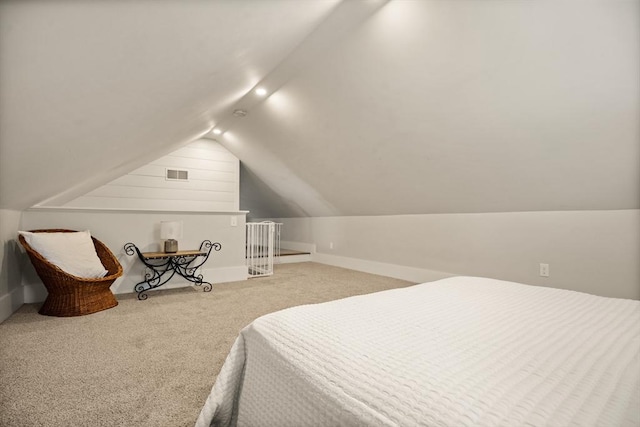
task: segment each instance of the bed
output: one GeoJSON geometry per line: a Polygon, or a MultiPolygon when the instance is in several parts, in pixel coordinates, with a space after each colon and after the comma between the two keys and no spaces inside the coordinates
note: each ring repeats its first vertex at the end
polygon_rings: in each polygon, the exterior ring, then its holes
{"type": "Polygon", "coordinates": [[[242,330],[227,358],[195,425],[199,426],[451,426],[640,426],[640,301],[599,297],[577,292],[474,277],[454,277],[433,282],[319,304],[295,307],[263,316],[242,330]]]}

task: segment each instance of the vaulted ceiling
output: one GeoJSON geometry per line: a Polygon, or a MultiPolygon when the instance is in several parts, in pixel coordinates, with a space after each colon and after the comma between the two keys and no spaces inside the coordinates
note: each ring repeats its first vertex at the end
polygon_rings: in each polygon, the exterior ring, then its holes
{"type": "Polygon", "coordinates": [[[23,209],[53,197],[62,201],[81,195],[198,137],[224,116],[235,103],[294,50],[299,43],[322,22],[337,4],[336,0],[303,2],[274,0],[244,1],[167,1],[137,0],[125,2],[109,1],[0,1],[0,207],[23,209]]]}
{"type": "Polygon", "coordinates": [[[38,203],[68,200],[105,183],[206,133],[214,124],[226,132],[219,137],[208,133],[240,158],[243,164],[241,206],[268,216],[310,216],[607,209],[640,209],[640,0],[589,1],[370,1],[273,1],[1,2],[0,16],[0,208],[23,209],[38,203]],[[259,98],[251,91],[257,84],[269,90],[266,98],[259,98]],[[230,113],[238,107],[247,111],[246,117],[235,117],[230,113]]]}

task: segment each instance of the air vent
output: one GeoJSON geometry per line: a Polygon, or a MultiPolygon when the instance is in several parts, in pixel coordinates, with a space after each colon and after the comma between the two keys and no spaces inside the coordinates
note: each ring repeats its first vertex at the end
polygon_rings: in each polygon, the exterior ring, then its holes
{"type": "Polygon", "coordinates": [[[166,169],[166,179],[169,180],[188,181],[188,170],[170,169],[166,169]]]}

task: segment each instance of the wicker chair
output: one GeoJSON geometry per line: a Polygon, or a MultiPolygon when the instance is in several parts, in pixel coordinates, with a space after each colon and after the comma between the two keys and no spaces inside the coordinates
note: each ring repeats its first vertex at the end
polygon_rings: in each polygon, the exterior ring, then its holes
{"type": "MultiPolygon", "coordinates": [[[[108,273],[105,277],[95,279],[78,277],[65,272],[56,266],[50,263],[31,247],[20,234],[19,240],[26,251],[38,275],[44,284],[48,292],[48,296],[38,312],[43,315],[65,317],[86,315],[111,308],[119,304],[110,290],[111,284],[124,273],[122,267],[112,252],[100,241],[92,237],[97,254],[108,273]]],[[[57,229],[49,229],[45,230],[31,230],[35,233],[70,232],[75,230],[57,229]]]]}

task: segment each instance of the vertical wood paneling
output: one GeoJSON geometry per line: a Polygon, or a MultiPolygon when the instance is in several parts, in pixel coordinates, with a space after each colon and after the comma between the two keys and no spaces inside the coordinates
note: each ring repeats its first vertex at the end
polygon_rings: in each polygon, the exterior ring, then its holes
{"type": "Polygon", "coordinates": [[[201,139],[194,142],[131,172],[64,205],[68,207],[123,209],[189,210],[198,211],[239,211],[239,160],[231,153],[215,141],[201,139]],[[168,180],[164,177],[166,169],[189,170],[189,181],[168,180]]]}

